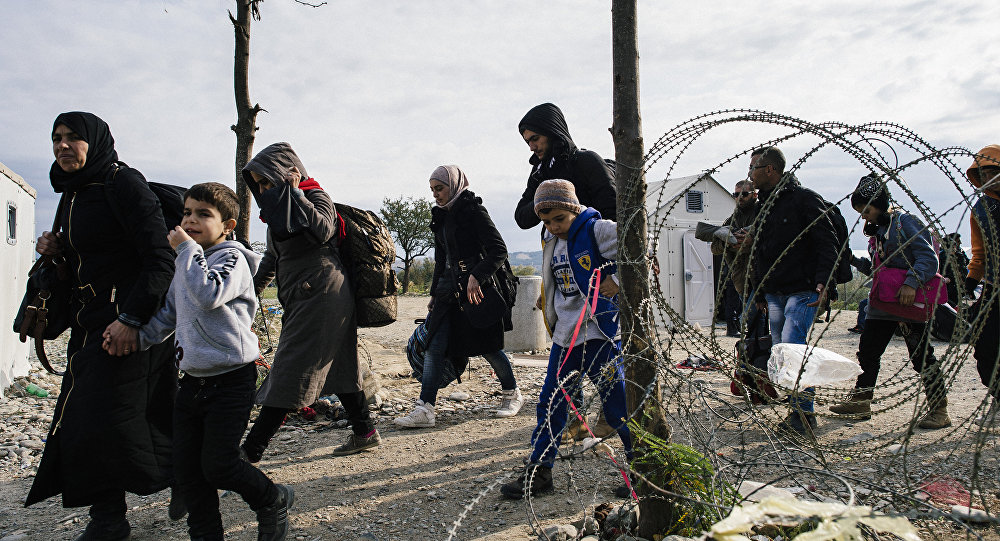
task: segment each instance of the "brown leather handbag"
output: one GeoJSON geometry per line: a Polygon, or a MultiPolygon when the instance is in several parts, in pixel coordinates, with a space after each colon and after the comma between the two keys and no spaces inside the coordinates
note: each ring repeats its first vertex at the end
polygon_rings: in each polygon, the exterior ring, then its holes
{"type": "MultiPolygon", "coordinates": [[[[44,340],[56,338],[70,326],[71,310],[71,291],[68,266],[65,257],[61,254],[53,256],[43,255],[37,259],[29,271],[25,294],[13,324],[14,332],[18,333],[22,344],[29,336],[35,340],[35,350],[39,360],[48,372],[58,375],[64,374],[53,369],[47,358],[44,348],[44,340]]],[[[51,231],[56,234],[60,228],[60,217],[65,197],[65,193],[58,206],[51,231]]]]}

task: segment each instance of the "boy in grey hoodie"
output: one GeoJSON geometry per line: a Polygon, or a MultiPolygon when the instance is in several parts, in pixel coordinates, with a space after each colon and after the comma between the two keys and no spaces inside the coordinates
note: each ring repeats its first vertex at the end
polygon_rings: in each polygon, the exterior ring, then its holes
{"type": "Polygon", "coordinates": [[[226,240],[236,225],[238,206],[235,191],[217,182],[194,185],[185,193],[184,214],[181,225],[168,233],[168,240],[176,252],[175,271],[163,308],[140,330],[139,340],[143,350],[175,334],[176,358],[181,374],[174,407],[174,471],[178,487],[189,512],[188,523],[191,540],[222,540],[224,532],[216,489],[237,492],[258,515],[258,540],[284,540],[287,532],[287,510],[295,499],[291,486],[277,485],[251,463],[241,460],[239,445],[248,423],[258,373],[254,365],[260,354],[257,338],[251,327],[257,303],[252,277],[262,257],[233,240],[226,240]]]}

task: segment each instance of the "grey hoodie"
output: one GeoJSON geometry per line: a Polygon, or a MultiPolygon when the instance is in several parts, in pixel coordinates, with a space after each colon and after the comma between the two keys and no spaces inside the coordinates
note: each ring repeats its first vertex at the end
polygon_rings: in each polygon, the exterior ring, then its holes
{"type": "Polygon", "coordinates": [[[178,246],[175,262],[175,273],[166,296],[165,305],[140,330],[139,338],[141,347],[146,349],[165,340],[176,330],[176,357],[179,369],[192,376],[207,377],[225,373],[257,359],[260,355],[257,336],[252,332],[252,324],[257,304],[252,278],[262,257],[235,241],[225,241],[204,251],[194,240],[188,240],[178,246]]]}

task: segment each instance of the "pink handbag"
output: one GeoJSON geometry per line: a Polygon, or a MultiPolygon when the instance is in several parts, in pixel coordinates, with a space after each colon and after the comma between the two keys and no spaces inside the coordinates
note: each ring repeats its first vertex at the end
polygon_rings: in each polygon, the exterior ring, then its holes
{"type": "MultiPolygon", "coordinates": [[[[937,305],[947,303],[947,289],[943,277],[938,273],[921,287],[917,288],[913,305],[903,306],[898,301],[899,289],[904,283],[908,269],[881,266],[879,251],[876,249],[871,251],[874,255],[873,266],[876,270],[874,274],[869,302],[871,306],[879,310],[914,321],[926,321],[930,320],[937,305]]],[[[874,236],[869,243],[876,242],[874,236]]]]}

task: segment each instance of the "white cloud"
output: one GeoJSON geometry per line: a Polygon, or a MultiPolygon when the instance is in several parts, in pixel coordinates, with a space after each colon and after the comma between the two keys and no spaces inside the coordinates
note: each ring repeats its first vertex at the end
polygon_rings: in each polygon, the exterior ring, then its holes
{"type": "MultiPolygon", "coordinates": [[[[442,1],[362,3],[334,2],[315,10],[288,0],[261,3],[262,21],[252,21],[250,99],[269,111],[258,116],[257,149],[280,139],[292,142],[310,170],[336,198],[360,206],[377,207],[384,196],[427,195],[426,176],[440,163],[457,163],[465,169],[513,249],[536,250],[538,232],[519,232],[510,217],[528,172],[527,151],[516,132],[517,120],[533,105],[549,100],[562,106],[577,144],[611,157],[611,36],[609,4],[598,2],[448,2],[442,1]]],[[[837,120],[852,123],[886,120],[902,123],[937,145],[979,147],[995,140],[1000,111],[999,43],[992,38],[998,7],[970,0],[943,4],[932,2],[723,2],[716,0],[696,3],[640,2],[640,72],[643,123],[647,145],[680,121],[714,110],[749,107],[794,115],[815,122],[837,120]]],[[[60,111],[81,109],[96,112],[111,124],[121,158],[156,180],[186,185],[211,178],[232,183],[235,139],[229,127],[236,119],[232,88],[233,32],[227,13],[235,3],[221,0],[39,2],[5,3],[0,88],[0,159],[40,190],[39,224],[54,205],[46,181],[51,155],[47,140],[52,120],[60,111]]],[[[680,176],[713,166],[775,133],[766,125],[721,127],[695,145],[674,170],[680,176]]],[[[807,166],[831,199],[856,180],[856,163],[839,152],[822,153],[807,166]]],[[[957,195],[933,177],[913,188],[941,200],[942,212],[957,195]]],[[[718,173],[726,185],[745,175],[745,163],[739,159],[718,173]]],[[[785,148],[793,160],[813,144],[804,137],[785,148]]]]}

